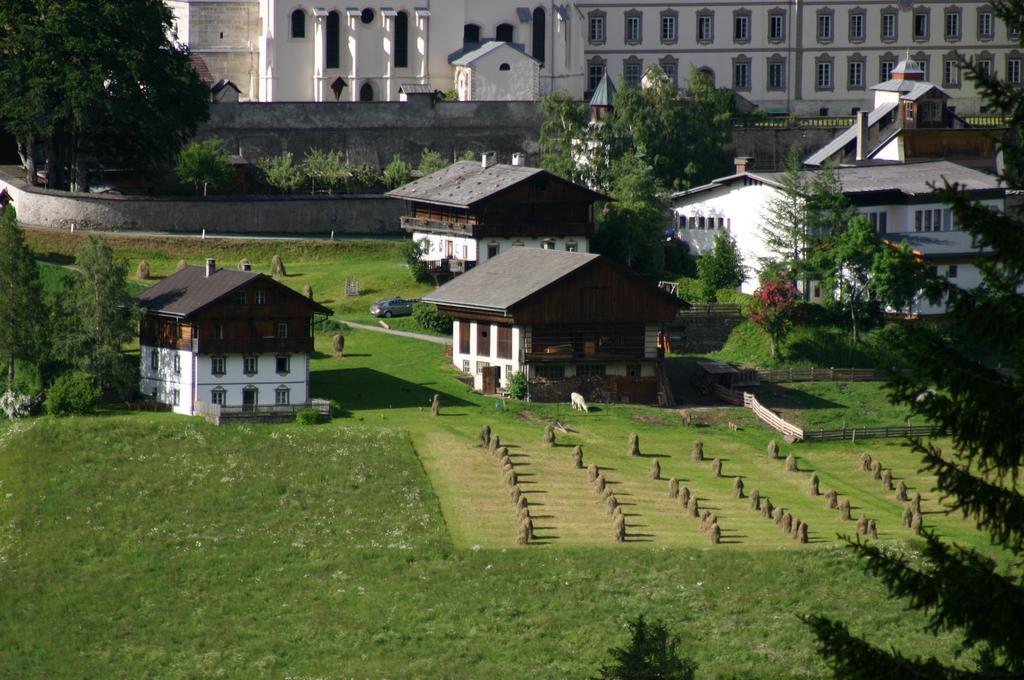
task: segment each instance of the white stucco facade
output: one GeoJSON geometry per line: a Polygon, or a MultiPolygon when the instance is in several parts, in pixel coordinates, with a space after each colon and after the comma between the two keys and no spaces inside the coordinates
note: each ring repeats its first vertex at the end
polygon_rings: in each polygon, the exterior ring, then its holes
{"type": "Polygon", "coordinates": [[[421,259],[428,261],[453,258],[474,262],[480,264],[512,247],[528,247],[589,253],[589,239],[585,236],[577,236],[565,237],[557,236],[534,238],[523,237],[499,238],[475,238],[459,236],[452,236],[421,232],[413,232],[413,239],[418,242],[426,241],[427,247],[421,259]]]}
{"type": "Polygon", "coordinates": [[[140,353],[140,392],[152,397],[159,403],[171,405],[173,412],[185,415],[194,415],[194,402],[218,403],[231,407],[243,406],[243,391],[250,390],[255,398],[255,406],[267,406],[285,403],[293,405],[308,402],[309,367],[308,356],[304,353],[261,354],[257,355],[230,354],[216,355],[199,354],[189,351],[142,345],[140,353]],[[278,372],[278,359],[285,359],[285,371],[278,372]],[[255,359],[255,371],[246,372],[246,357],[251,368],[255,359]],[[220,369],[222,362],[223,373],[214,373],[215,368],[220,369]]]}
{"type": "Polygon", "coordinates": [[[460,101],[534,101],[540,97],[540,62],[506,43],[491,43],[478,50],[466,55],[455,62],[454,86],[460,101]]]}
{"type": "MultiPolygon", "coordinates": [[[[752,294],[757,288],[761,260],[770,256],[764,241],[764,219],[773,196],[780,195],[779,189],[767,184],[749,181],[741,177],[730,183],[691,195],[673,198],[672,210],[676,221],[676,237],[688,244],[694,256],[711,251],[716,233],[726,229],[736,242],[749,273],[740,290],[752,294]]],[[[956,225],[948,206],[938,202],[884,203],[865,206],[861,200],[857,210],[877,225],[880,238],[896,243],[907,240],[939,274],[946,276],[961,288],[972,289],[981,283],[981,273],[973,262],[975,253],[980,252],[972,246],[970,236],[956,225]]],[[[921,298],[912,305],[911,313],[938,314],[945,311],[944,304],[932,304],[921,298]]],[[[1003,210],[1006,204],[1001,198],[979,201],[997,210],[1003,210]]],[[[811,299],[821,298],[812,292],[811,299]]]]}

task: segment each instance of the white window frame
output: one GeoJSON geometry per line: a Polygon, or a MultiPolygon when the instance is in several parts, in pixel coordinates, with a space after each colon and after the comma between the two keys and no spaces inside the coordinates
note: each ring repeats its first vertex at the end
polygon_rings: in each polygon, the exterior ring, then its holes
{"type": "Polygon", "coordinates": [[[818,13],[816,21],[816,34],[818,42],[831,42],[834,38],[833,15],[826,13],[818,13]]]}
{"type": "Polygon", "coordinates": [[[768,22],[768,39],[771,43],[785,40],[785,15],[777,12],[769,15],[768,22]],[[778,29],[776,33],[776,28],[778,29]]]}
{"type": "Polygon", "coordinates": [[[600,44],[606,42],[606,25],[605,23],[606,17],[602,15],[589,16],[589,27],[588,36],[590,44],[600,44]]]}
{"type": "Polygon", "coordinates": [[[226,391],[224,388],[218,387],[211,390],[211,403],[216,405],[220,405],[222,406],[226,404],[226,391]]]}
{"type": "Polygon", "coordinates": [[[275,388],[275,405],[280,406],[290,405],[290,388],[283,386],[275,388]]]}
{"type": "Polygon", "coordinates": [[[211,356],[211,375],[226,375],[226,357],[220,356],[211,356]]]}
{"type": "Polygon", "coordinates": [[[247,375],[258,375],[259,356],[247,355],[243,357],[243,372],[247,375]]]}
{"type": "Polygon", "coordinates": [[[625,17],[625,37],[624,39],[626,43],[640,43],[642,35],[642,16],[631,15],[625,17]]]}
{"type": "Polygon", "coordinates": [[[893,41],[897,39],[898,35],[898,15],[894,12],[884,12],[881,16],[881,39],[885,41],[893,41]]]}
{"type": "Polygon", "coordinates": [[[678,32],[678,17],[673,14],[671,15],[665,15],[661,16],[661,41],[665,43],[677,42],[678,32]]]}
{"type": "Polygon", "coordinates": [[[816,75],[815,82],[817,90],[831,90],[834,86],[834,80],[832,71],[833,63],[826,61],[819,61],[816,65],[815,71],[816,75]]]}
{"type": "Polygon", "coordinates": [[[962,19],[960,11],[946,11],[944,21],[944,35],[947,40],[959,40],[962,36],[962,19]]]}

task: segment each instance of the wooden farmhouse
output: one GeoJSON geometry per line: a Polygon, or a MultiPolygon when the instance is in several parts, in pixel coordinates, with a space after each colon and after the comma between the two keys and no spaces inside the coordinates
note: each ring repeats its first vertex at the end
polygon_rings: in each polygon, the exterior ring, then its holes
{"type": "Polygon", "coordinates": [[[423,301],[437,305],[440,311],[454,319],[453,363],[465,373],[477,376],[483,393],[493,393],[506,386],[510,374],[522,370],[529,380],[530,398],[535,401],[563,401],[574,391],[593,401],[657,402],[663,379],[661,341],[665,323],[675,319],[684,302],[604,257],[592,254],[522,247],[509,249],[424,296],[423,301]]]}
{"type": "Polygon", "coordinates": [[[390,197],[407,201],[406,215],[402,217],[402,228],[427,247],[423,256],[433,272],[444,278],[466,271],[515,246],[522,246],[574,252],[588,252],[595,229],[594,202],[610,200],[606,196],[558,177],[538,168],[525,167],[521,154],[514,155],[512,164],[496,164],[493,153],[485,153],[481,161],[461,161],[389,192],[390,197]]]}
{"type": "Polygon", "coordinates": [[[265,275],[249,271],[217,269],[215,260],[207,260],[206,266],[190,266],[170,276],[137,296],[144,313],[140,325],[140,390],[179,414],[194,415],[199,403],[247,411],[296,410],[309,402],[309,357],[314,345],[312,326],[314,315],[331,315],[332,311],[265,275]]]}

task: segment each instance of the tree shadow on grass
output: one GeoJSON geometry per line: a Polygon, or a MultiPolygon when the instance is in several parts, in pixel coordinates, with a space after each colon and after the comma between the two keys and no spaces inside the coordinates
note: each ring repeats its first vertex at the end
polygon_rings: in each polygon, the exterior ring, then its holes
{"type": "Polygon", "coordinates": [[[428,410],[434,394],[441,394],[441,416],[450,415],[444,412],[445,407],[473,406],[472,404],[450,393],[430,382],[419,384],[407,381],[379,371],[364,367],[358,368],[325,370],[311,372],[311,393],[318,397],[336,400],[345,408],[355,411],[395,408],[410,408],[423,407],[428,410]]]}
{"type": "Polygon", "coordinates": [[[759,386],[755,391],[758,401],[765,407],[773,410],[782,409],[800,410],[815,409],[844,409],[846,405],[822,398],[797,389],[784,387],[778,383],[759,386]]]}

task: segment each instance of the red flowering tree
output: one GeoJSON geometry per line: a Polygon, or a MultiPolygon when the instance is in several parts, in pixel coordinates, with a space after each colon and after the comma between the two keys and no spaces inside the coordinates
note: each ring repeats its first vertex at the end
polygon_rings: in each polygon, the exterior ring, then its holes
{"type": "Polygon", "coordinates": [[[754,294],[754,299],[748,310],[748,315],[751,321],[767,333],[771,342],[771,354],[773,359],[777,358],[779,346],[789,332],[802,312],[798,292],[794,283],[782,275],[781,277],[764,280],[754,294]]]}

